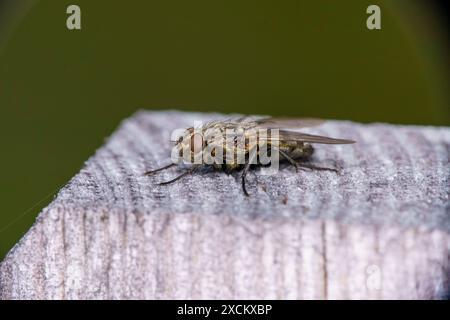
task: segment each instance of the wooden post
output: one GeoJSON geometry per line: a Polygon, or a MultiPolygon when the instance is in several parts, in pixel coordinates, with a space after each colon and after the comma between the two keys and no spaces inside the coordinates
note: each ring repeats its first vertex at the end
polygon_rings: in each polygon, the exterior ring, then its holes
{"type": "Polygon", "coordinates": [[[143,176],[144,171],[169,163],[172,145],[169,140],[173,129],[192,125],[193,121],[224,117],[217,114],[142,111],[122,123],[117,131],[86,163],[83,169],[61,190],[56,198],[39,216],[33,226],[0,264],[0,298],[5,299],[343,299],[436,299],[448,297],[450,270],[450,128],[442,128],[377,124],[364,125],[350,122],[330,121],[308,132],[358,140],[354,145],[317,145],[314,160],[317,164],[341,167],[341,173],[296,171],[291,167],[282,168],[276,176],[264,176],[257,170],[251,172],[248,179],[249,198],[241,190],[239,175],[207,170],[198,172],[171,185],[161,186],[156,183],[180,173],[176,167],[151,177],[143,176]]]}

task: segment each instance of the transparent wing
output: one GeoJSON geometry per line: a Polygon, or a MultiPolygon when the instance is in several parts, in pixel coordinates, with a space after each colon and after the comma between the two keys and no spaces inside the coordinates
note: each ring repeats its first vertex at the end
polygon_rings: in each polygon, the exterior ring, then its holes
{"type": "Polygon", "coordinates": [[[232,122],[239,123],[256,123],[255,119],[256,120],[260,120],[256,117],[251,115],[247,115],[243,116],[235,119],[234,118],[232,122]]]}
{"type": "Polygon", "coordinates": [[[285,129],[289,128],[293,129],[297,128],[297,129],[301,128],[318,126],[322,124],[326,121],[322,119],[310,118],[262,118],[264,119],[253,120],[259,127],[269,129],[285,129]]]}
{"type": "MultiPolygon", "coordinates": [[[[279,130],[279,134],[278,141],[297,141],[310,143],[331,144],[351,144],[357,141],[345,139],[339,139],[322,136],[309,134],[298,132],[283,130],[279,130]]],[[[272,140],[276,139],[276,137],[270,137],[267,139],[272,140]]]]}

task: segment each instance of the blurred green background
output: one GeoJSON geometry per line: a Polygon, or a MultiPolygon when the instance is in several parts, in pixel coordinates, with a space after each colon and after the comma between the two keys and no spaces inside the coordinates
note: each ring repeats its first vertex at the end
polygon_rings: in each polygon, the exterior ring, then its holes
{"type": "Polygon", "coordinates": [[[140,108],[250,113],[347,119],[363,122],[387,122],[407,124],[450,125],[449,96],[448,32],[441,14],[431,1],[333,1],[201,0],[138,1],[36,0],[36,1],[0,1],[0,83],[1,145],[0,260],[29,228],[40,210],[51,201],[55,189],[67,182],[113,131],[121,120],[140,108]],[[82,13],[82,31],[69,31],[66,27],[66,7],[71,4],[80,5],[82,13]],[[377,3],[382,9],[382,30],[371,31],[366,28],[366,7],[377,3]]]}

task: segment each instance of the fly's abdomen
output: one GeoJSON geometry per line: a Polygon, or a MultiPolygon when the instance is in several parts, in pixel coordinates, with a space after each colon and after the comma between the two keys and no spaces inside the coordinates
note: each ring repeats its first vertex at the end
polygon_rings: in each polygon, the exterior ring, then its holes
{"type": "MultiPolygon", "coordinates": [[[[314,150],[312,146],[310,144],[306,143],[298,142],[294,142],[296,143],[282,144],[280,146],[280,150],[288,155],[290,158],[295,159],[305,159],[309,158],[313,154],[314,150]]],[[[282,154],[280,154],[280,158],[284,158],[282,154]]]]}

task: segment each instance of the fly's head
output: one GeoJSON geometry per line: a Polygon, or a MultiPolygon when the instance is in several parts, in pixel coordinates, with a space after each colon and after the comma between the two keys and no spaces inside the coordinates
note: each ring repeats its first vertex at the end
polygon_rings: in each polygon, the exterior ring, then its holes
{"type": "Polygon", "coordinates": [[[205,140],[203,136],[202,130],[197,129],[190,127],[185,130],[177,139],[175,142],[179,157],[184,160],[188,162],[194,163],[195,159],[201,157],[202,151],[205,145],[205,140]]]}

